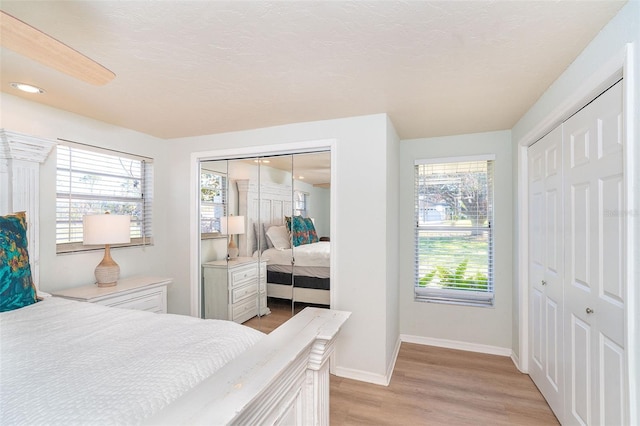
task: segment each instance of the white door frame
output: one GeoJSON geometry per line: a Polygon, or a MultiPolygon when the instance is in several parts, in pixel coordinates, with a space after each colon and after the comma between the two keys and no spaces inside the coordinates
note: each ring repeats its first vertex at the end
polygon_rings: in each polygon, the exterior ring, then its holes
{"type": "MultiPolygon", "coordinates": [[[[635,122],[637,107],[635,99],[634,44],[629,43],[602,65],[559,105],[518,141],[516,146],[518,157],[518,190],[517,215],[519,219],[518,234],[518,266],[519,346],[517,367],[523,372],[528,373],[529,345],[528,242],[528,163],[527,148],[576,112],[592,99],[622,77],[624,78],[623,107],[625,127],[624,189],[627,206],[635,206],[633,182],[638,171],[634,163],[636,157],[635,122]]],[[[627,334],[626,338],[627,364],[629,371],[629,401],[637,401],[640,396],[640,348],[640,331],[635,323],[640,313],[640,302],[635,293],[640,290],[633,287],[634,277],[638,276],[640,268],[630,261],[626,264],[626,285],[627,291],[626,320],[627,334]]],[[[635,236],[635,226],[639,226],[640,218],[631,213],[626,216],[627,235],[635,236]]],[[[640,422],[640,409],[633,404],[627,404],[630,408],[630,420],[640,422]]],[[[627,238],[626,245],[627,259],[634,259],[634,238],[627,238]]]]}
{"type": "MultiPolygon", "coordinates": [[[[190,165],[189,223],[190,227],[190,315],[196,317],[201,317],[200,266],[200,224],[199,215],[200,195],[199,191],[200,179],[200,162],[203,161],[250,157],[295,154],[309,152],[330,150],[331,154],[331,179],[332,185],[336,183],[337,163],[337,139],[324,139],[323,140],[305,141],[273,145],[255,146],[195,152],[191,154],[190,165]]],[[[337,269],[336,241],[338,237],[336,233],[336,191],[333,187],[330,192],[330,240],[332,244],[330,256],[330,302],[332,306],[336,303],[334,290],[337,286],[337,277],[333,274],[337,269]]]]}

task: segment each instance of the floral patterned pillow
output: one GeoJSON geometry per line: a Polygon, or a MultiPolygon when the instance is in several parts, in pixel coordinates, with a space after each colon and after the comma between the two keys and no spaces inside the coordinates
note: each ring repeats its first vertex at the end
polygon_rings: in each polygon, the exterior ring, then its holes
{"type": "Polygon", "coordinates": [[[14,310],[37,302],[36,291],[32,279],[27,248],[26,217],[25,211],[10,215],[0,216],[0,312],[14,310]]]}
{"type": "Polygon", "coordinates": [[[301,216],[294,216],[292,217],[285,217],[287,229],[291,235],[292,241],[293,246],[295,247],[309,243],[309,234],[304,218],[301,216]]]}
{"type": "Polygon", "coordinates": [[[315,226],[313,222],[310,218],[304,218],[304,221],[308,231],[308,242],[311,243],[315,243],[319,241],[319,240],[315,226]]]}

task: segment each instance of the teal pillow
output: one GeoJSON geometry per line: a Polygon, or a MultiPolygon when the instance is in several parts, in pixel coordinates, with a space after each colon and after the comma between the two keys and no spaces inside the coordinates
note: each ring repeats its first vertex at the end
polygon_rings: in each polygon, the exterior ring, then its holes
{"type": "Polygon", "coordinates": [[[318,235],[313,222],[310,218],[304,218],[305,226],[307,227],[308,235],[308,242],[311,243],[315,243],[319,241],[318,235]]]}
{"type": "Polygon", "coordinates": [[[292,240],[292,244],[294,247],[310,243],[309,242],[309,234],[304,218],[301,216],[295,216],[291,217],[285,217],[287,228],[291,236],[292,240]]]}
{"type": "Polygon", "coordinates": [[[25,211],[14,214],[0,217],[0,312],[14,310],[37,302],[36,291],[32,279],[27,248],[26,217],[25,211]]]}

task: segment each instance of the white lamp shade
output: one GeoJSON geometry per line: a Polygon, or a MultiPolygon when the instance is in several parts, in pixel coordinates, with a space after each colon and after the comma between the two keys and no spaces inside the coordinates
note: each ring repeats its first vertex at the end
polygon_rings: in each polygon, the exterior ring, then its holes
{"type": "Polygon", "coordinates": [[[87,245],[110,244],[130,243],[130,215],[99,214],[97,215],[85,215],[83,218],[83,244],[87,245]]]}
{"type": "Polygon", "coordinates": [[[221,217],[221,234],[226,235],[245,234],[245,220],[244,216],[229,216],[227,217],[221,217]]]}

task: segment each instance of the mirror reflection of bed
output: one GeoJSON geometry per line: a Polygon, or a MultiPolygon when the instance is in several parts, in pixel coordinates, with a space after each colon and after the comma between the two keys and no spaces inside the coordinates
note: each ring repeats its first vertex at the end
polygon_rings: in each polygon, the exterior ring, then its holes
{"type": "Polygon", "coordinates": [[[214,160],[201,163],[201,213],[202,313],[205,318],[231,319],[268,333],[307,306],[329,308],[330,270],[330,151],[251,158],[214,160]],[[240,231],[232,226],[224,226],[239,219],[227,219],[233,216],[240,217],[245,227],[240,231]],[[238,258],[226,259],[231,247],[237,246],[238,258]]]}

